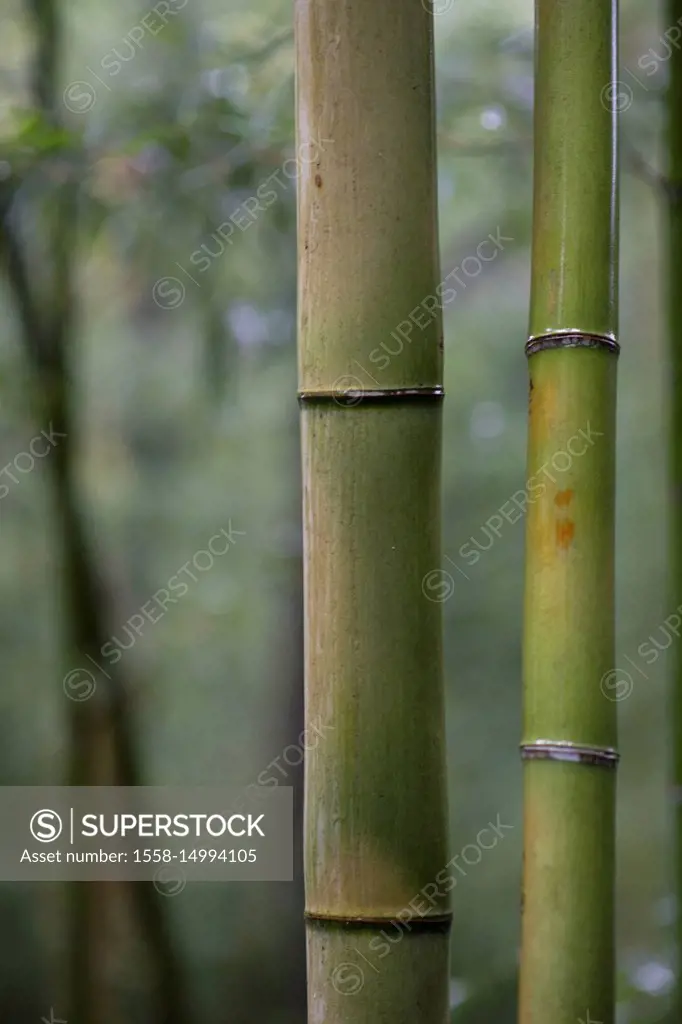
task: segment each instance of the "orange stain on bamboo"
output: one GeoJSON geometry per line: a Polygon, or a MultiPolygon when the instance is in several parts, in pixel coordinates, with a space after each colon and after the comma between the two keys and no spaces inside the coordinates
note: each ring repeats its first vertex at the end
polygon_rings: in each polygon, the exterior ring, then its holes
{"type": "Polygon", "coordinates": [[[573,541],[575,533],[575,524],[570,518],[556,522],[556,543],[559,548],[566,550],[570,547],[573,541]]]}
{"type": "Polygon", "coordinates": [[[574,519],[568,517],[567,511],[574,497],[574,492],[571,488],[556,492],[553,499],[548,494],[546,500],[533,505],[529,511],[536,555],[541,565],[550,566],[555,562],[557,551],[564,552],[569,550],[574,541],[576,528],[574,519]]]}
{"type": "MultiPolygon", "coordinates": [[[[562,550],[567,550],[571,545],[574,539],[575,533],[575,524],[573,520],[560,515],[556,523],[555,531],[556,535],[556,547],[562,550]]],[[[574,490],[569,488],[557,492],[554,499],[555,506],[563,511],[567,510],[574,496],[574,490]]]]}

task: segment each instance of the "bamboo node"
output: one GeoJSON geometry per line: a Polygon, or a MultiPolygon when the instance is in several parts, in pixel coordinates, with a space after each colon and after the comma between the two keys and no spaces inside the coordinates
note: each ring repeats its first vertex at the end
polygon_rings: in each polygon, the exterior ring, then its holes
{"type": "Polygon", "coordinates": [[[615,769],[618,763],[620,755],[614,747],[596,747],[579,744],[568,741],[553,741],[541,739],[530,743],[521,744],[521,755],[523,760],[550,760],[563,761],[615,769]]]}
{"type": "MultiPolygon", "coordinates": [[[[391,914],[371,915],[357,915],[347,916],[317,912],[306,910],[303,915],[306,922],[320,926],[341,926],[348,929],[376,929],[391,923],[401,922],[400,914],[404,913],[404,907],[391,914]]],[[[425,914],[410,918],[409,929],[413,929],[432,932],[447,933],[451,926],[453,916],[451,911],[434,914],[425,914]]]]}
{"type": "Polygon", "coordinates": [[[603,349],[617,356],[620,352],[620,346],[614,335],[608,334],[596,334],[573,329],[566,329],[529,337],[525,347],[526,356],[529,357],[541,351],[558,348],[580,348],[603,349]]]}
{"type": "Polygon", "coordinates": [[[363,403],[396,403],[414,400],[420,401],[427,400],[441,401],[444,397],[444,389],[440,386],[422,386],[380,389],[366,389],[354,385],[362,383],[356,378],[346,377],[340,378],[333,389],[301,390],[297,393],[301,405],[333,403],[343,407],[351,407],[363,403]]]}

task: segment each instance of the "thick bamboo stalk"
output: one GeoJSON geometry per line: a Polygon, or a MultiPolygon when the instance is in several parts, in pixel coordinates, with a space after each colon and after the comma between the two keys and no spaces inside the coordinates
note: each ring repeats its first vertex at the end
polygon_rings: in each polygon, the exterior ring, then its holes
{"type": "MultiPolygon", "coordinates": [[[[671,50],[669,67],[668,106],[668,179],[666,219],[668,272],[667,277],[668,330],[670,343],[671,387],[670,396],[670,527],[672,572],[670,581],[670,591],[676,603],[682,577],[682,290],[679,279],[682,262],[682,53],[675,45],[671,50]]],[[[678,911],[676,924],[677,930],[678,979],[675,999],[676,1019],[681,1019],[682,1009],[682,727],[682,652],[676,647],[672,693],[673,726],[672,731],[673,764],[672,770],[675,843],[674,872],[678,911]]],[[[672,26],[682,24],[682,0],[668,0],[666,24],[672,26]]]]}
{"type": "Polygon", "coordinates": [[[616,748],[616,705],[608,685],[614,662],[614,494],[616,363],[617,206],[614,89],[616,0],[537,0],[534,214],[529,355],[530,385],[528,461],[528,501],[524,649],[524,856],[520,1024],[574,1024],[582,1018],[612,1024],[614,1013],[614,823],[616,748]]]}
{"type": "Polygon", "coordinates": [[[440,605],[424,599],[421,582],[440,558],[440,478],[442,347],[441,309],[435,308],[409,343],[392,333],[427,297],[435,296],[438,281],[433,80],[432,18],[420,0],[296,0],[298,158],[299,162],[299,385],[301,390],[304,497],[305,709],[307,724],[328,726],[324,740],[306,753],[305,856],[309,1014],[310,1023],[441,1024],[447,1019],[448,893],[434,881],[446,863],[446,810],[440,605]],[[371,354],[383,343],[393,351],[388,364],[373,368],[371,354]],[[428,899],[416,897],[428,883],[434,883],[428,899]],[[364,389],[363,397],[344,394],[348,387],[364,389]]]}

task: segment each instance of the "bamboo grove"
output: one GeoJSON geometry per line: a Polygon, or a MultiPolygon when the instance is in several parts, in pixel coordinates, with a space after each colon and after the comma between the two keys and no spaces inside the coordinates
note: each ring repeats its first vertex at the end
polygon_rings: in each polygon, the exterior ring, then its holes
{"type": "MultiPolygon", "coordinates": [[[[356,366],[438,283],[435,169],[432,5],[416,0],[296,0],[297,144],[302,148],[324,138],[325,148],[299,178],[299,382],[303,459],[306,717],[334,723],[333,737],[306,762],[305,859],[310,1024],[443,1024],[447,1019],[449,897],[442,895],[410,918],[410,927],[376,973],[368,968],[381,930],[403,918],[412,898],[447,862],[440,606],[421,599],[420,582],[440,559],[440,483],[442,344],[439,316],[384,370],[381,383],[358,380],[356,366]]],[[[529,338],[525,349],[530,375],[527,479],[561,456],[562,474],[528,509],[523,651],[524,848],[519,1019],[522,1024],[574,1024],[581,1019],[613,1024],[615,799],[617,762],[616,703],[605,698],[599,683],[614,665],[614,548],[617,289],[616,0],[537,0],[532,271],[529,338]]],[[[682,152],[672,133],[677,173],[682,152]]],[[[679,229],[670,245],[678,264],[679,229]]]]}

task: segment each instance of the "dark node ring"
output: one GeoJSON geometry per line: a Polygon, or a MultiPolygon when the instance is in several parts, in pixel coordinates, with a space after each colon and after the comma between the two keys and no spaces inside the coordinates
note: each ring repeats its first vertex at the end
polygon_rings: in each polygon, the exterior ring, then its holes
{"type": "Polygon", "coordinates": [[[428,400],[441,401],[444,397],[444,389],[440,386],[423,387],[419,386],[410,388],[368,389],[351,387],[328,390],[302,390],[297,394],[300,404],[317,404],[332,403],[342,406],[355,406],[361,403],[399,403],[413,400],[420,401],[428,400]]]}
{"type": "MultiPolygon", "coordinates": [[[[402,910],[398,909],[395,914],[378,916],[357,916],[345,917],[340,915],[324,914],[308,911],[304,911],[304,918],[308,923],[322,927],[326,926],[340,926],[347,929],[376,929],[398,920],[402,910]]],[[[409,921],[409,928],[424,932],[447,933],[450,929],[452,921],[452,911],[443,913],[420,916],[416,916],[409,921]]]]}

